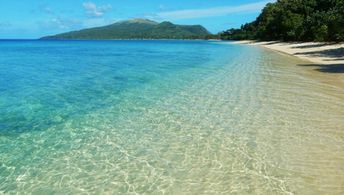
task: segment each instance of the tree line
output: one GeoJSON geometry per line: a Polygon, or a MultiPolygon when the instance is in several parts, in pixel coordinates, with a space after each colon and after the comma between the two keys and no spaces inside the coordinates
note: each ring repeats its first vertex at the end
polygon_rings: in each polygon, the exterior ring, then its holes
{"type": "Polygon", "coordinates": [[[344,0],[279,0],[276,2],[267,4],[255,21],[242,25],[240,29],[230,29],[219,34],[220,38],[226,40],[270,40],[293,41],[332,41],[337,42],[344,41],[344,0]]]}

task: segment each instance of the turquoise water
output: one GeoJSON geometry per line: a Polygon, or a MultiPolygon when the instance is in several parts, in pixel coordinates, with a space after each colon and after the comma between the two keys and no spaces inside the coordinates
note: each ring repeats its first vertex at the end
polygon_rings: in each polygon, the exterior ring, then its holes
{"type": "Polygon", "coordinates": [[[297,65],[305,62],[257,47],[205,41],[0,41],[0,193],[67,194],[224,194],[232,193],[247,194],[338,194],[344,193],[344,93],[342,89],[314,79],[304,68],[297,65]]]}

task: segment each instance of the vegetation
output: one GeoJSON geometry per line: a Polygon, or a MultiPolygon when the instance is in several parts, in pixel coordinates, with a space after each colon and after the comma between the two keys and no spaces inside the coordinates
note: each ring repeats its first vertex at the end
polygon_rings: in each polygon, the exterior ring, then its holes
{"type": "Polygon", "coordinates": [[[92,39],[90,40],[99,39],[99,40],[106,39],[206,39],[212,36],[203,26],[197,25],[175,25],[170,22],[166,22],[158,23],[150,20],[142,19],[134,19],[132,20],[124,21],[115,23],[107,26],[87,29],[60,34],[52,36],[44,37],[41,39],[92,39]]]}
{"type": "Polygon", "coordinates": [[[221,39],[234,40],[252,39],[263,40],[301,41],[344,41],[344,0],[279,0],[275,3],[268,3],[257,19],[253,22],[245,24],[239,29],[231,29],[220,33],[221,39]]]}

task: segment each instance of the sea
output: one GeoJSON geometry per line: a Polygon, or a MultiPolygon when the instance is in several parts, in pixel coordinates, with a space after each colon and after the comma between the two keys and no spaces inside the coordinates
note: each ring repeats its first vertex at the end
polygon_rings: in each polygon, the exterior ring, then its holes
{"type": "Polygon", "coordinates": [[[309,63],[293,57],[256,46],[242,45],[218,41],[154,40],[72,41],[0,40],[0,194],[211,194],[344,194],[344,89],[317,78],[318,74],[326,74],[330,79],[333,73],[322,73],[304,65],[309,63]]]}

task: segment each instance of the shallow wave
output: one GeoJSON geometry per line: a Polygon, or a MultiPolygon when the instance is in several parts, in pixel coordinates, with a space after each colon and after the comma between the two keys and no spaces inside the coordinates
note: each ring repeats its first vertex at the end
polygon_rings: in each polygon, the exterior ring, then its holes
{"type": "MultiPolygon", "coordinates": [[[[60,97],[61,104],[51,105],[50,101],[36,105],[23,96],[19,98],[24,110],[32,110],[25,116],[26,124],[35,125],[32,121],[45,120],[46,124],[36,131],[31,131],[35,126],[28,126],[26,131],[17,131],[10,128],[24,128],[7,123],[9,118],[2,117],[5,127],[0,138],[0,177],[0,191],[6,193],[17,192],[51,194],[79,193],[178,194],[226,194],[231,193],[252,194],[340,194],[344,189],[344,132],[344,98],[343,91],[308,76],[307,71],[295,65],[301,62],[293,58],[273,53],[256,47],[227,45],[208,42],[182,44],[139,42],[135,45],[113,42],[105,46],[114,53],[125,48],[130,56],[102,56],[107,59],[81,59],[76,65],[89,67],[70,77],[71,81],[58,91],[52,90],[50,84],[43,91],[51,92],[53,97],[60,97]],[[41,111],[45,116],[37,119],[36,111],[41,111]]],[[[77,53],[81,57],[84,48],[90,56],[87,42],[76,43],[77,53]]],[[[4,102],[0,108],[3,113],[8,113],[8,105],[4,102]]],[[[11,89],[2,91],[1,99],[6,99],[11,89]]],[[[55,86],[60,87],[58,81],[61,77],[54,75],[55,86]]],[[[92,43],[99,53],[104,47],[92,43]]],[[[59,57],[64,61],[72,53],[59,57]]],[[[55,42],[50,47],[64,47],[55,42]]],[[[32,102],[39,97],[32,96],[32,102]]]]}

